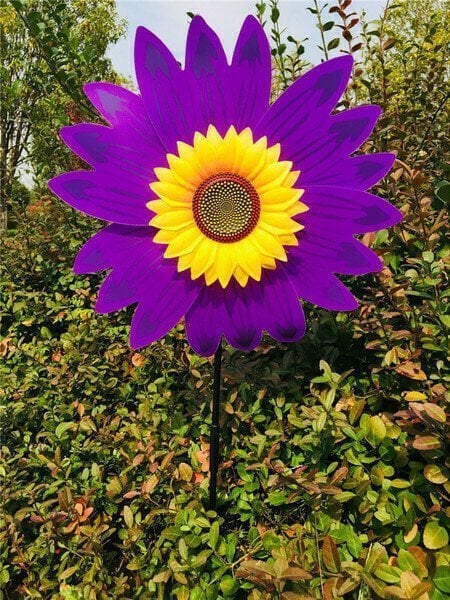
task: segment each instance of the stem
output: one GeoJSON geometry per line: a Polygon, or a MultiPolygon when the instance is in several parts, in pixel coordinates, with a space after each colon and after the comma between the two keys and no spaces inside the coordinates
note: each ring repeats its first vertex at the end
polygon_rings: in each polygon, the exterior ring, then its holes
{"type": "Polygon", "coordinates": [[[314,510],[313,509],[314,525],[315,534],[316,548],[317,556],[319,572],[320,580],[320,584],[322,595],[323,598],[324,596],[324,588],[321,561],[319,543],[317,527],[316,520],[316,514],[314,510]]]}
{"type": "Polygon", "coordinates": [[[212,419],[210,435],[210,476],[209,499],[209,509],[216,511],[217,487],[217,478],[219,459],[219,444],[220,440],[219,421],[220,397],[221,369],[222,347],[221,341],[214,355],[214,370],[213,391],[212,414],[212,419]]]}
{"type": "Polygon", "coordinates": [[[315,10],[316,10],[317,18],[323,46],[322,49],[324,53],[325,59],[328,60],[329,58],[323,27],[321,16],[321,13],[323,9],[319,9],[319,6],[317,0],[314,0],[315,10]]]}
{"type": "Polygon", "coordinates": [[[418,155],[422,149],[426,141],[432,127],[440,111],[444,106],[450,96],[450,92],[448,92],[442,99],[431,118],[429,121],[429,124],[425,132],[414,157],[414,161],[417,161],[418,155]]]}

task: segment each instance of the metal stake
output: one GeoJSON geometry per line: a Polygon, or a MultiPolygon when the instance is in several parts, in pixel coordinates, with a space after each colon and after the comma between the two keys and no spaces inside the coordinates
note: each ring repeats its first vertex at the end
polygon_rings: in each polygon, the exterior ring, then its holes
{"type": "Polygon", "coordinates": [[[210,476],[209,499],[209,509],[216,511],[217,487],[217,477],[219,461],[219,444],[220,440],[219,421],[220,397],[221,371],[222,345],[221,341],[214,356],[214,368],[213,391],[212,414],[212,420],[210,434],[210,476]]]}

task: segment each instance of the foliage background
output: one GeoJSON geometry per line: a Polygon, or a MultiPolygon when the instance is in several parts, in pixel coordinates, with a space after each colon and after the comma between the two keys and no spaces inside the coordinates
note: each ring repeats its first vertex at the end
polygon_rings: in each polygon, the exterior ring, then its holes
{"type": "MultiPolygon", "coordinates": [[[[364,236],[364,242],[377,250],[386,265],[381,274],[347,281],[362,306],[352,313],[332,314],[306,305],[309,332],[299,344],[285,346],[268,339],[250,355],[225,348],[222,415],[223,461],[220,468],[219,517],[207,510],[208,435],[210,418],[211,363],[189,351],[181,323],[164,340],[137,354],[127,346],[129,311],[100,317],[92,309],[100,277],[76,277],[70,268],[76,251],[99,224],[80,216],[47,193],[46,177],[81,165],[60,143],[56,132],[62,124],[97,119],[81,94],[83,82],[98,79],[120,80],[103,53],[124,31],[112,0],[53,2],[49,0],[2,0],[2,104],[1,109],[2,249],[0,365],[2,510],[0,534],[0,598],[49,598],[74,600],[120,598],[198,600],[223,598],[304,600],[314,598],[442,600],[450,597],[447,437],[446,422],[449,330],[445,209],[450,195],[446,163],[449,80],[445,64],[449,38],[449,5],[436,0],[388,3],[379,21],[368,24],[349,0],[304,3],[320,27],[323,59],[348,51],[357,57],[352,83],[339,108],[366,102],[379,103],[385,111],[364,151],[396,150],[399,159],[376,191],[401,208],[406,220],[394,229],[364,236]],[[19,180],[21,162],[34,168],[35,183],[30,191],[19,180]]],[[[295,29],[280,31],[279,18],[282,2],[257,3],[256,12],[272,39],[276,95],[310,66],[304,58],[306,40],[296,40],[295,29]]]]}

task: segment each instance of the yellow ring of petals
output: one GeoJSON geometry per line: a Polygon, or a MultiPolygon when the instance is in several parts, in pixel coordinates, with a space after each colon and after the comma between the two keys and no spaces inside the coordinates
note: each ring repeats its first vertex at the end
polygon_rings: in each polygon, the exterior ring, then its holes
{"type": "MultiPolygon", "coordinates": [[[[234,277],[243,288],[252,279],[259,281],[263,269],[275,269],[278,261],[287,261],[286,247],[298,245],[297,233],[304,228],[294,217],[309,209],[301,200],[304,190],[294,187],[300,171],[292,171],[292,162],[279,160],[281,149],[279,143],[268,148],[265,136],[254,142],[252,132],[248,127],[238,134],[232,125],[223,138],[211,124],[206,134],[195,133],[192,146],[181,142],[177,144],[178,154],[167,154],[167,167],[154,168],[157,181],[149,185],[157,198],[146,205],[154,214],[149,224],[158,229],[153,242],[168,245],[163,256],[177,259],[178,271],[190,271],[192,280],[204,276],[206,286],[218,281],[224,289],[234,277]],[[259,203],[258,219],[254,227],[245,231],[242,238],[224,242],[219,237],[213,239],[200,230],[194,214],[194,197],[210,178],[227,175],[233,176],[235,181],[244,181],[256,192],[259,203]]],[[[223,207],[233,218],[229,198],[223,197],[223,207]]],[[[237,209],[247,203],[240,202],[237,209]]]]}

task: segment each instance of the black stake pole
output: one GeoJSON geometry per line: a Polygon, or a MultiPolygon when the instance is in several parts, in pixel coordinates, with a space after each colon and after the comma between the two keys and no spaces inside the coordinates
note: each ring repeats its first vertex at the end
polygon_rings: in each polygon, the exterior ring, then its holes
{"type": "Polygon", "coordinates": [[[214,356],[214,368],[213,391],[212,414],[212,421],[210,433],[210,476],[209,499],[209,509],[216,511],[217,487],[217,478],[219,459],[219,443],[220,439],[219,422],[220,396],[221,372],[222,344],[221,341],[214,356]]]}

